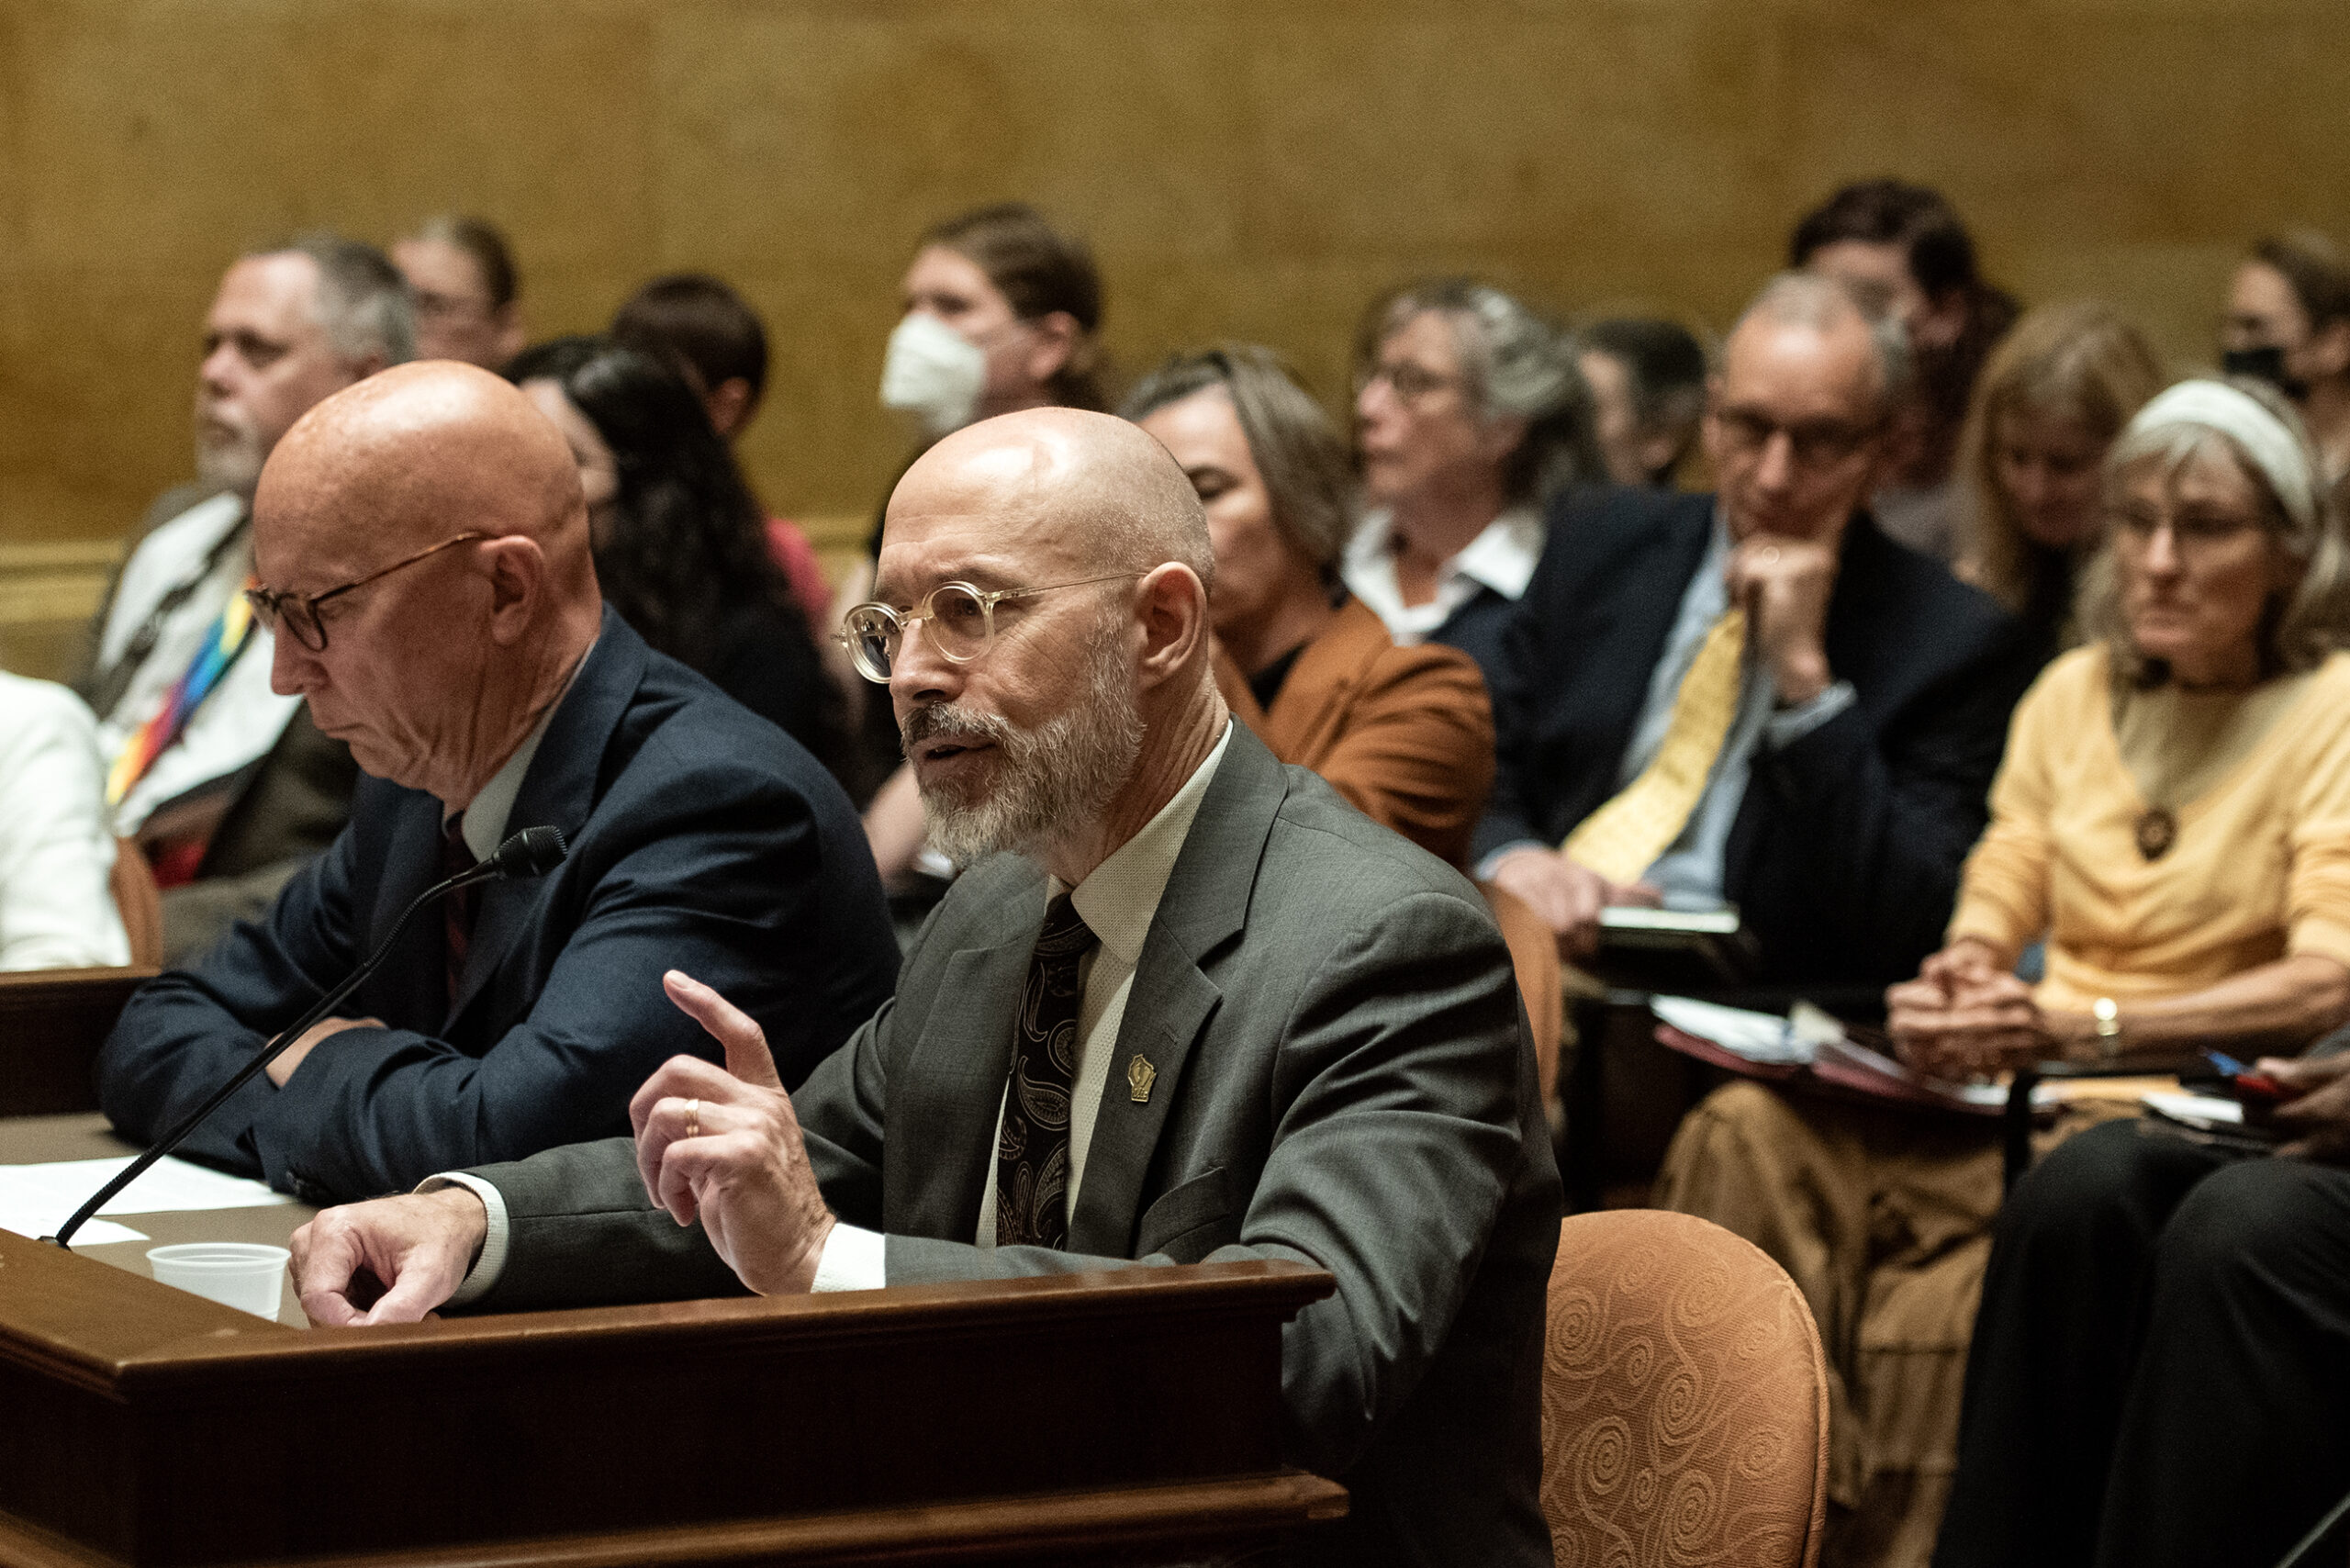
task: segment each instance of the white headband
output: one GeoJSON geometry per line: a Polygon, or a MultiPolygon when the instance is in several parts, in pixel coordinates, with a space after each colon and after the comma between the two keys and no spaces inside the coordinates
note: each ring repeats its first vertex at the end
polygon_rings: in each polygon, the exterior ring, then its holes
{"type": "Polygon", "coordinates": [[[2161,427],[2184,424],[2213,430],[2229,437],[2261,473],[2299,530],[2314,527],[2320,501],[2303,445],[2277,416],[2248,394],[2217,380],[2191,379],[2170,386],[2140,409],[2122,434],[2125,441],[2161,427]]]}

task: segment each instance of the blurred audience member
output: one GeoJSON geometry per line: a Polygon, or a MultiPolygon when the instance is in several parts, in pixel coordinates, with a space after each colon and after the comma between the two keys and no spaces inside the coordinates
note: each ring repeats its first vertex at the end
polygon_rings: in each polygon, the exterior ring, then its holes
{"type": "MultiPolygon", "coordinates": [[[[1382,622],[1337,582],[1338,557],[1353,521],[1354,480],[1345,440],[1279,358],[1264,348],[1237,345],[1176,356],[1134,388],[1122,412],[1165,444],[1193,484],[1206,513],[1215,570],[1209,595],[1218,685],[1230,709],[1283,761],[1313,769],[1362,812],[1456,866],[1463,862],[1493,776],[1493,735],[1486,693],[1473,660],[1442,645],[1397,646],[1382,622]]],[[[1539,1084],[1547,1100],[1555,1079],[1561,1019],[1559,965],[1549,932],[1524,904],[1487,884],[1483,890],[1508,943],[1536,1047],[1539,1084]]]]}
{"type": "Polygon", "coordinates": [[[2231,282],[2222,335],[2223,361],[2228,373],[2253,376],[2277,386],[2298,407],[2330,484],[2350,474],[2350,260],[2325,236],[2302,230],[2262,241],[2237,268],[2231,282]]]}
{"type": "Polygon", "coordinates": [[[1704,408],[1707,364],[1704,348],[1687,330],[1669,320],[1621,317],[1595,322],[1576,333],[1579,367],[1595,398],[1596,439],[1610,479],[1616,484],[1672,487],[1676,470],[1696,442],[1704,408]]]}
{"type": "Polygon", "coordinates": [[[115,832],[138,840],[163,889],[164,959],[189,960],[238,918],[260,913],[291,874],[331,840],[343,823],[356,774],[345,746],[319,734],[297,698],[271,689],[272,633],[253,623],[241,591],[251,583],[250,502],[263,463],[283,433],[316,401],[412,353],[414,332],[407,289],[393,264],[373,248],[330,236],[312,236],[242,256],[229,270],[207,313],[194,408],[197,482],[159,499],[95,622],[92,664],[77,685],[97,716],[115,832]]]}
{"type": "MultiPolygon", "coordinates": [[[[735,445],[761,407],[768,366],[767,339],[759,317],[729,284],[704,274],[678,274],[657,277],[640,287],[618,310],[608,330],[612,340],[666,360],[687,381],[702,402],[714,431],[730,447],[735,445]]],[[[825,625],[832,598],[815,551],[803,531],[789,520],[770,516],[764,522],[769,551],[787,578],[812,630],[825,625]]]]}
{"type": "Polygon", "coordinates": [[[575,455],[587,496],[595,564],[606,599],[650,645],[704,675],[730,696],[778,725],[825,762],[838,758],[842,739],[836,704],[806,620],[767,551],[762,512],[689,386],[661,359],[607,339],[570,337],[527,349],[513,360],[507,374],[563,432],[575,455]]]}
{"type": "Polygon", "coordinates": [[[1283,760],[1314,769],[1360,811],[1454,864],[1462,862],[1492,776],[1492,726],[1482,678],[1467,655],[1447,647],[1397,648],[1382,622],[1337,583],[1337,561],[1351,523],[1351,468],[1344,440],[1277,357],[1262,348],[1235,346],[1177,356],[1136,386],[1121,411],[1166,445],[1194,486],[1207,514],[1215,570],[1209,599],[1219,685],[1234,711],[1283,760]]]}
{"type": "Polygon", "coordinates": [[[806,752],[640,638],[600,597],[579,470],[564,438],[525,395],[476,366],[437,362],[401,367],[326,400],[285,434],[255,494],[256,612],[275,631],[274,675],[351,744],[367,771],[345,833],[288,883],[263,919],[241,922],[193,968],[166,973],[134,994],[100,1053],[95,1077],[103,1109],[124,1135],[146,1141],[190,1113],[330,980],[348,973],[420,889],[476,867],[524,828],[555,828],[566,851],[542,877],[488,881],[425,911],[351,998],[350,1014],[321,1019],[193,1133],[189,1152],[316,1204],[403,1190],[435,1171],[625,1129],[630,1088],[661,1060],[716,1049],[662,994],[667,968],[718,973],[766,1022],[785,1081],[802,1079],[891,992],[898,958],[849,803],[806,752]]]}
{"type": "Polygon", "coordinates": [[[1981,278],[1973,239],[1945,198],[1934,190],[1888,178],[1849,184],[1800,220],[1790,241],[1790,264],[1840,278],[1854,289],[1868,308],[1891,313],[1908,333],[1914,368],[1909,392],[1892,412],[1886,463],[1872,510],[1885,532],[1896,541],[1948,560],[1953,553],[1956,524],[1951,479],[1958,436],[1977,374],[1990,350],[2019,314],[2014,298],[1981,278]]]}
{"type": "Polygon", "coordinates": [[[520,279],[509,245],[498,228],[479,218],[445,214],[426,219],[414,233],[393,243],[391,256],[409,286],[416,321],[416,353],[418,358],[455,360],[499,372],[528,340],[519,301],[520,279]]]}
{"type": "Polygon", "coordinates": [[[1907,976],[1939,939],[1964,854],[1978,834],[2009,710],[2032,671],[1998,606],[1878,532],[1865,507],[1886,456],[1886,414],[1905,386],[1901,334],[1832,279],[1794,273],[1773,280],[1740,319],[1710,389],[1704,439],[1721,487],[1718,498],[1623,489],[1564,498],[1554,510],[1551,546],[1512,623],[1494,695],[1499,756],[1493,801],[1476,836],[1482,872],[1534,906],[1572,959],[1594,951],[1601,909],[1611,904],[1736,905],[1759,944],[1762,979],[1774,982],[1886,982],[1907,976]]]}
{"type": "Polygon", "coordinates": [[[2160,363],[2136,329],[2110,307],[2095,302],[2037,308],[2024,315],[1993,352],[1978,382],[1959,447],[1958,577],[1990,594],[2030,626],[2048,657],[2066,644],[2077,568],[2101,542],[2104,454],[2128,421],[2165,384],[2160,363]]]}
{"type": "MultiPolygon", "coordinates": [[[[2299,421],[2266,386],[2195,380],[2171,387],[2140,411],[2108,459],[2109,541],[2087,577],[2083,629],[2097,640],[2053,664],[2023,703],[1947,946],[1889,998],[1895,1032],[1919,1064],[1949,1077],[2053,1058],[2163,1066],[2202,1047],[2241,1055],[2295,1050],[2350,1018],[2350,552],[2299,421]],[[2030,988],[2010,972],[2018,952],[2045,930],[2047,979],[2030,988]]],[[[2000,1212],[1966,1377],[1958,1475],[1936,1561],[1949,1564],[2273,1562],[2350,1484],[2350,1451],[2336,1406],[2350,1184],[2290,1160],[2257,1161],[2275,1180],[2197,1186],[2232,1157],[2130,1126],[2085,1133],[2033,1170],[2000,1212]],[[2142,1354],[2131,1324],[2152,1324],[2142,1354]]],[[[2337,1159],[2347,1148],[2339,1092],[2279,1114],[2311,1141],[2290,1151],[2337,1159]]],[[[1996,1155],[1978,1150],[1966,1210],[1987,1226],[1998,1204],[1996,1155]]],[[[2298,1095],[2340,1077],[2340,1061],[2261,1064],[2298,1095]]]]}
{"type": "Polygon", "coordinates": [[[97,748],[95,721],[86,707],[67,689],[0,671],[0,971],[126,965],[130,959],[129,941],[109,886],[117,848],[104,805],[104,769],[97,748]]]}
{"type": "Polygon", "coordinates": [[[1374,305],[1359,347],[1356,401],[1357,451],[1368,510],[1347,550],[1343,576],[1353,593],[1380,616],[1400,644],[1441,641],[1471,654],[1491,685],[1505,621],[1531,578],[1544,544],[1543,507],[1570,484],[1604,482],[1607,472],[1594,434],[1594,408],[1570,342],[1517,300],[1489,286],[1455,278],[1409,286],[1374,305]]]}
{"type": "MultiPolygon", "coordinates": [[[[946,220],[926,232],[901,283],[902,313],[888,342],[881,402],[913,416],[923,434],[913,457],[944,434],[984,418],[1031,407],[1057,406],[1103,411],[1110,407],[1100,379],[1097,338],[1103,309],[1101,277],[1087,244],[1024,203],[988,206],[946,220]]],[[[853,679],[848,685],[858,711],[857,757],[845,775],[853,797],[867,801],[865,825],[885,879],[902,889],[921,853],[925,831],[912,773],[904,766],[897,724],[888,702],[853,679]]],[[[865,559],[843,577],[827,625],[837,625],[848,610],[870,597],[883,517],[878,511],[865,559]]],[[[912,896],[927,897],[939,884],[917,877],[912,896]]]]}

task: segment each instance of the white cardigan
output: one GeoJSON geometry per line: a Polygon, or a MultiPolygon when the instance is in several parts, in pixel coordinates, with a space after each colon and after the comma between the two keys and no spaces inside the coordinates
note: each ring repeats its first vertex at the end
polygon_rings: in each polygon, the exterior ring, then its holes
{"type": "Polygon", "coordinates": [[[125,965],[129,961],[129,942],[108,885],[116,850],[104,800],[104,773],[96,744],[95,718],[78,698],[62,687],[0,672],[0,970],[125,965]]]}

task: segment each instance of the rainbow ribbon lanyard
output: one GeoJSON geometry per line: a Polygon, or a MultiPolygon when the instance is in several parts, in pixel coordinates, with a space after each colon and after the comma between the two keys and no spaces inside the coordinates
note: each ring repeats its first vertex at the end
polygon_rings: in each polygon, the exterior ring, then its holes
{"type": "MultiPolygon", "coordinates": [[[[249,642],[254,617],[245,592],[238,591],[230,599],[202,644],[194,661],[170,689],[161,709],[130,734],[108,772],[107,804],[117,806],[162,754],[181,736],[190,717],[217,686],[249,642]]],[[[258,579],[248,577],[246,589],[257,586],[258,579]]]]}

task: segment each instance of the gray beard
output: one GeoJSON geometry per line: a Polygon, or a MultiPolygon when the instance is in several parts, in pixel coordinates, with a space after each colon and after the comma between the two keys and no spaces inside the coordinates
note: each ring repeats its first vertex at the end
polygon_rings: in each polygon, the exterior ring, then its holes
{"type": "Polygon", "coordinates": [[[917,709],[901,726],[907,748],[929,738],[966,736],[993,744],[1002,761],[988,787],[974,792],[953,787],[922,788],[929,848],[963,868],[999,852],[1036,856],[1062,836],[1098,819],[1132,773],[1145,732],[1120,653],[1116,622],[1094,637],[1086,654],[1088,699],[1031,731],[1022,731],[1002,718],[942,704],[917,709]]]}

